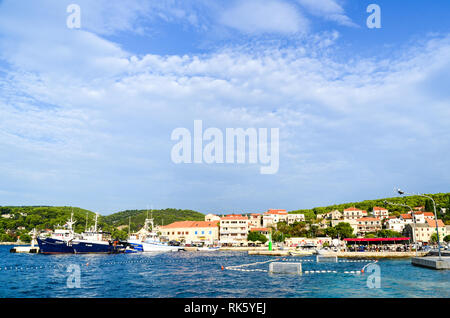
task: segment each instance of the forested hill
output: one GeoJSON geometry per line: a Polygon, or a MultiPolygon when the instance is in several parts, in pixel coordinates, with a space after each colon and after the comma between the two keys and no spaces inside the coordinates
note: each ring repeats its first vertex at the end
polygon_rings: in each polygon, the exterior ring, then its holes
{"type": "Polygon", "coordinates": [[[148,216],[153,218],[155,225],[166,225],[178,221],[183,221],[187,220],[194,221],[203,221],[206,216],[202,213],[191,210],[172,209],[168,209],[158,210],[128,210],[119,212],[103,217],[102,220],[109,225],[115,227],[124,226],[128,227],[129,221],[129,217],[131,217],[131,231],[138,231],[143,225],[148,212],[148,216]]]}
{"type": "MultiPolygon", "coordinates": [[[[408,212],[408,208],[397,206],[384,204],[385,200],[395,203],[399,203],[408,205],[412,207],[420,206],[424,206],[426,211],[433,212],[433,205],[431,200],[420,196],[406,196],[402,197],[398,196],[398,197],[387,198],[372,200],[367,200],[359,202],[347,203],[314,208],[312,209],[306,209],[291,211],[288,213],[300,213],[305,214],[305,217],[310,220],[315,219],[317,215],[329,212],[338,209],[341,213],[345,208],[354,207],[368,211],[372,211],[373,206],[386,207],[392,215],[397,215],[408,212]]],[[[438,193],[436,194],[428,194],[436,201],[437,207],[438,217],[444,219],[444,221],[450,222],[450,193],[438,193]],[[445,208],[447,213],[441,213],[441,208],[445,208]]]]}
{"type": "MultiPolygon", "coordinates": [[[[75,232],[81,232],[85,229],[86,223],[86,216],[88,216],[88,226],[93,225],[95,213],[91,211],[75,207],[61,207],[39,206],[5,206],[0,208],[0,241],[15,241],[19,235],[22,238],[28,238],[28,234],[34,227],[38,230],[49,229],[53,229],[59,225],[63,226],[70,217],[72,210],[74,214],[75,228],[75,232]]],[[[107,227],[107,225],[101,222],[101,216],[99,219],[99,226],[107,227]]]]}

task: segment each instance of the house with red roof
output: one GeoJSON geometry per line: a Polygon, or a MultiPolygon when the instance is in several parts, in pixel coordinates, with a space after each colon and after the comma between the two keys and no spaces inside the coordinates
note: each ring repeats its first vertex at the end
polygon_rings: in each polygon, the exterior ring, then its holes
{"type": "Polygon", "coordinates": [[[367,217],[356,219],[358,228],[357,235],[364,235],[365,233],[372,232],[376,232],[382,229],[381,218],[367,217]]]}
{"type": "Polygon", "coordinates": [[[262,215],[258,213],[251,213],[249,216],[249,226],[252,228],[256,228],[261,227],[263,223],[262,220],[262,215]]]}
{"type": "Polygon", "coordinates": [[[354,207],[349,207],[351,208],[344,209],[343,212],[344,219],[355,220],[362,218],[367,216],[367,211],[359,209],[354,207]]]}
{"type": "Polygon", "coordinates": [[[427,218],[430,219],[434,220],[435,218],[434,213],[432,212],[415,212],[414,214],[415,222],[418,223],[425,223],[427,218]]]}
{"type": "Polygon", "coordinates": [[[226,215],[220,219],[220,242],[222,245],[241,246],[246,245],[247,241],[247,237],[249,232],[250,226],[250,220],[247,216],[241,215],[226,215]]]}
{"type": "Polygon", "coordinates": [[[372,210],[372,213],[371,213],[373,217],[377,217],[383,219],[387,219],[389,217],[389,213],[388,209],[380,207],[375,206],[372,210]]]}
{"type": "Polygon", "coordinates": [[[292,224],[296,222],[300,222],[305,221],[305,217],[304,214],[288,214],[286,210],[282,209],[270,209],[262,215],[262,226],[264,227],[268,227],[276,225],[279,222],[285,222],[288,224],[292,224]]]}
{"type": "MultiPolygon", "coordinates": [[[[430,243],[432,235],[436,233],[436,220],[431,219],[426,217],[425,223],[417,223],[415,226],[417,231],[414,233],[414,227],[410,224],[410,229],[415,235],[416,242],[430,243]]],[[[438,219],[437,222],[439,233],[439,239],[442,243],[444,237],[448,234],[446,230],[446,226],[442,220],[438,219]]]]}
{"type": "Polygon", "coordinates": [[[209,245],[214,245],[218,243],[219,237],[219,226],[218,228],[219,221],[179,221],[163,226],[158,227],[160,232],[161,232],[161,236],[165,237],[169,240],[174,240],[188,244],[197,244],[199,243],[209,245]]]}

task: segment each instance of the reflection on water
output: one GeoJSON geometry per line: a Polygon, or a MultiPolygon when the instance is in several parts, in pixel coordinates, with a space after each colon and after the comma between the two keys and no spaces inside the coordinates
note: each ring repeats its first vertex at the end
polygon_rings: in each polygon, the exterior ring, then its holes
{"type": "MultiPolygon", "coordinates": [[[[381,268],[381,289],[371,289],[366,286],[367,275],[323,274],[314,274],[298,276],[286,275],[269,275],[263,272],[245,272],[222,270],[221,266],[227,266],[264,261],[271,258],[267,256],[249,256],[244,252],[179,252],[151,254],[105,255],[57,255],[9,254],[9,246],[0,246],[0,297],[230,297],[356,297],[450,297],[450,271],[438,271],[412,266],[409,260],[383,260],[378,263],[381,268]],[[81,267],[81,288],[67,288],[68,274],[67,269],[72,263],[81,267]]],[[[302,265],[304,271],[315,270],[335,270],[339,272],[361,269],[364,263],[323,263],[307,262],[302,265]]],[[[268,269],[268,263],[253,268],[268,269]]],[[[300,258],[290,257],[286,261],[294,261],[300,258]]]]}

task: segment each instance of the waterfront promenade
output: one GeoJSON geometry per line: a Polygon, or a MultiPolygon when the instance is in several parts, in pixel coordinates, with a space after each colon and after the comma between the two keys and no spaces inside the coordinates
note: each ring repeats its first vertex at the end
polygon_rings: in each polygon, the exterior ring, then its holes
{"type": "MultiPolygon", "coordinates": [[[[399,252],[389,251],[384,251],[346,252],[330,252],[323,254],[329,256],[336,256],[340,258],[357,258],[361,259],[368,258],[411,258],[416,256],[421,257],[426,255],[430,252],[418,251],[420,252],[408,251],[399,252]]],[[[294,256],[305,256],[315,254],[315,251],[304,251],[293,249],[275,249],[272,251],[268,251],[267,247],[224,247],[219,249],[222,251],[247,251],[249,256],[250,255],[283,256],[293,255],[294,256]]]]}

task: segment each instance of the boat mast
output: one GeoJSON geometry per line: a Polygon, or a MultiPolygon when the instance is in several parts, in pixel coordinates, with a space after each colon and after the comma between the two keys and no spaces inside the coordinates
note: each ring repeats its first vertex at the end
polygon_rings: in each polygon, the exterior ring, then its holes
{"type": "Polygon", "coordinates": [[[73,228],[73,224],[77,223],[75,222],[77,221],[73,221],[73,209],[72,207],[71,217],[69,221],[67,222],[67,226],[69,230],[72,230],[73,228]]]}
{"type": "Polygon", "coordinates": [[[129,228],[128,226],[129,234],[129,238],[131,234],[131,216],[129,216],[129,228]]]}
{"type": "Polygon", "coordinates": [[[95,222],[94,231],[96,234],[97,230],[98,218],[98,213],[96,213],[95,218],[95,222]]]}

